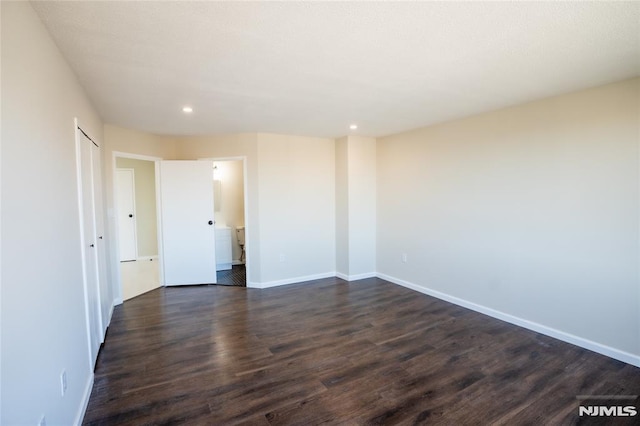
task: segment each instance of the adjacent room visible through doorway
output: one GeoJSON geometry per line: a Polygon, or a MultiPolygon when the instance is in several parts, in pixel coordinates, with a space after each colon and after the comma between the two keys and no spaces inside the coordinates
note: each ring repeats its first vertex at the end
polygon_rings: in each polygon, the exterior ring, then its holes
{"type": "Polygon", "coordinates": [[[213,165],[214,216],[215,218],[217,283],[222,285],[245,286],[247,281],[246,266],[245,212],[245,190],[244,161],[240,159],[215,159],[213,165]]]}
{"type": "Polygon", "coordinates": [[[114,186],[116,203],[120,260],[120,274],[123,300],[127,300],[156,288],[160,286],[158,250],[155,161],[117,156],[115,160],[114,186]]]}

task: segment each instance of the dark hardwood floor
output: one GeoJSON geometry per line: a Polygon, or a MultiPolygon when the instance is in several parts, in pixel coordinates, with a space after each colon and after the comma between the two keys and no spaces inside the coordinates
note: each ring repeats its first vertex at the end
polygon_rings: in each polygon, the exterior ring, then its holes
{"type": "MultiPolygon", "coordinates": [[[[199,286],[158,289],[117,306],[95,373],[95,382],[83,424],[125,425],[156,424],[222,425],[239,424],[255,425],[376,424],[516,425],[595,424],[638,424],[638,416],[626,418],[579,417],[577,395],[640,395],[640,369],[635,367],[392,284],[376,278],[349,283],[333,278],[264,290],[225,286],[199,286]]],[[[639,405],[637,401],[599,401],[592,404],[639,405]]]]}

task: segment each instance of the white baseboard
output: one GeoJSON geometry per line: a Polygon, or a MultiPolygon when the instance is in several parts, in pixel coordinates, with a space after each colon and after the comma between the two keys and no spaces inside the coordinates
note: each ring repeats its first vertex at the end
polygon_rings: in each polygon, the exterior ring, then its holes
{"type": "MultiPolygon", "coordinates": [[[[123,303],[123,298],[121,297],[117,297],[119,298],[115,298],[113,303],[114,307],[123,303]]],[[[112,310],[113,312],[113,307],[112,310]]]]}
{"type": "Polygon", "coordinates": [[[342,279],[350,282],[364,279],[377,277],[377,273],[376,272],[372,272],[353,275],[349,275],[338,272],[336,272],[335,276],[342,279]]]}
{"type": "Polygon", "coordinates": [[[143,256],[137,257],[137,261],[157,261],[158,259],[158,255],[153,255],[155,256],[143,256]]]}
{"type": "Polygon", "coordinates": [[[94,381],[94,374],[91,370],[89,380],[87,381],[79,409],[75,420],[73,424],[79,426],[81,425],[85,415],[89,402],[94,381]]]}
{"type": "Polygon", "coordinates": [[[546,326],[490,308],[431,289],[381,273],[376,273],[377,277],[390,282],[434,297],[475,311],[504,321],[563,341],[601,354],[624,362],[633,365],[640,367],[640,356],[636,355],[614,348],[546,326]]]}
{"type": "Polygon", "coordinates": [[[242,262],[239,260],[232,260],[232,265],[244,265],[245,263],[246,262],[242,262]]]}
{"type": "Polygon", "coordinates": [[[246,283],[248,287],[259,288],[263,289],[268,288],[285,285],[292,284],[299,284],[304,282],[309,281],[326,278],[335,277],[337,273],[333,272],[330,272],[312,275],[272,281],[260,283],[250,282],[246,283]]]}

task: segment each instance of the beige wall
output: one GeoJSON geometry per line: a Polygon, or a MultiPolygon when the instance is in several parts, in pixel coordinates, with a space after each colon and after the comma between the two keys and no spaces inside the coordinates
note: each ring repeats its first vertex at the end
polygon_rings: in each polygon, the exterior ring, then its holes
{"type": "Polygon", "coordinates": [[[118,157],[116,163],[116,168],[128,168],[134,170],[135,184],[136,227],[137,239],[137,251],[139,257],[158,256],[157,235],[156,190],[155,177],[155,163],[152,161],[118,157]]]}
{"type": "MultiPolygon", "coordinates": [[[[2,397],[0,404],[0,425],[35,424],[45,415],[47,424],[74,424],[79,421],[91,377],[86,325],[78,202],[74,116],[91,137],[99,143],[103,141],[102,122],[76,78],[28,2],[0,2],[1,14],[1,179],[2,207],[0,218],[2,225],[0,242],[2,258],[1,279],[0,331],[2,348],[0,365],[2,397]],[[67,372],[67,390],[64,397],[60,397],[60,375],[63,369],[67,372]]],[[[103,300],[109,310],[112,303],[111,289],[106,287],[103,300]]]]}
{"type": "Polygon", "coordinates": [[[348,137],[336,139],[335,146],[335,159],[336,181],[335,183],[336,205],[336,272],[346,278],[349,274],[349,184],[348,144],[348,137]]]}
{"type": "Polygon", "coordinates": [[[261,258],[261,281],[265,285],[335,273],[335,144],[333,139],[271,134],[258,134],[260,228],[259,239],[261,258]]]}
{"type": "Polygon", "coordinates": [[[635,79],[540,101],[379,139],[378,148],[377,271],[421,288],[427,288],[576,337],[583,343],[591,341],[636,356],[640,355],[640,291],[638,270],[639,202],[638,158],[639,152],[639,79],[635,79]],[[408,263],[401,263],[401,253],[408,253],[408,263]]]}
{"type": "Polygon", "coordinates": [[[336,140],[336,262],[337,272],[341,278],[352,280],[375,275],[376,269],[376,139],[357,136],[349,136],[336,140]]]}
{"type": "Polygon", "coordinates": [[[136,130],[128,129],[106,124],[104,127],[104,134],[106,146],[106,157],[111,161],[113,156],[111,155],[114,151],[161,158],[166,159],[171,159],[176,157],[175,141],[172,137],[162,136],[152,134],[136,130]]]}
{"type": "Polygon", "coordinates": [[[240,159],[230,161],[217,161],[213,163],[217,168],[216,174],[217,178],[220,182],[221,193],[220,202],[216,205],[215,218],[216,226],[227,226],[231,228],[232,251],[232,259],[237,262],[240,258],[241,254],[241,250],[237,240],[236,228],[240,226],[244,226],[244,192],[243,163],[240,159]]]}
{"type": "Polygon", "coordinates": [[[349,180],[348,184],[349,220],[349,276],[355,277],[375,274],[376,270],[376,154],[376,139],[357,136],[348,136],[348,150],[349,180]]]}

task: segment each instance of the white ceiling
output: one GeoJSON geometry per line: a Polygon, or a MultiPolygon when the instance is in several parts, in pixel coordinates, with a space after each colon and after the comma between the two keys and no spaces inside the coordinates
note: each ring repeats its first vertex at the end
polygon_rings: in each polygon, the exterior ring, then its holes
{"type": "Polygon", "coordinates": [[[348,134],[351,122],[359,124],[358,134],[380,136],[640,75],[640,2],[613,3],[539,2],[248,2],[136,1],[86,2],[48,1],[32,3],[106,122],[159,134],[210,134],[248,132],[268,132],[333,137],[348,134]],[[186,116],[180,109],[188,103],[195,111],[186,116]]]}

